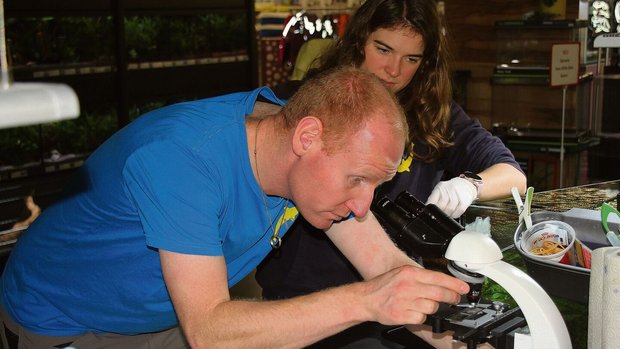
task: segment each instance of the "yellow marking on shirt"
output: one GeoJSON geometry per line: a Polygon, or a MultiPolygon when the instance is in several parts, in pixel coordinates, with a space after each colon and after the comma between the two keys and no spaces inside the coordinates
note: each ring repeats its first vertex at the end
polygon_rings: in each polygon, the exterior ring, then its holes
{"type": "Polygon", "coordinates": [[[279,218],[275,228],[276,232],[279,232],[282,225],[289,221],[293,222],[295,220],[299,213],[298,209],[295,207],[286,207],[283,214],[279,218]]]}
{"type": "MultiPolygon", "coordinates": [[[[408,156],[407,157],[402,159],[397,171],[399,172],[397,173],[406,172],[410,172],[410,168],[413,160],[413,150],[411,150],[408,156]]],[[[414,144],[412,143],[411,149],[414,149],[413,148],[414,144]]]]}

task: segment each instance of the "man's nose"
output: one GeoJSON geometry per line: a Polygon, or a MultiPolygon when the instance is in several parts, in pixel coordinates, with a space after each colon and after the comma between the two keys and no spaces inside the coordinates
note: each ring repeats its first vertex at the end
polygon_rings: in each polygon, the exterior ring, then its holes
{"type": "Polygon", "coordinates": [[[364,217],[368,213],[374,194],[374,189],[368,189],[363,191],[359,195],[352,199],[346,202],[347,208],[357,217],[364,217]]]}

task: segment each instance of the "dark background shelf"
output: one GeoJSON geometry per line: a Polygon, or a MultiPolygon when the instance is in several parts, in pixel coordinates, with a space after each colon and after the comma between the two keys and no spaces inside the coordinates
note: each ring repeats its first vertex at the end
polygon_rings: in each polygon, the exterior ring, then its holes
{"type": "MultiPolygon", "coordinates": [[[[85,17],[98,17],[111,22],[112,30],[104,40],[112,42],[112,52],[101,52],[112,56],[102,58],[111,68],[107,73],[95,74],[83,74],[35,77],[37,69],[64,69],[73,62],[59,62],[57,66],[30,64],[25,67],[15,65],[14,81],[48,81],[65,83],[73,87],[80,98],[81,108],[85,110],[107,102],[113,103],[117,111],[118,125],[123,126],[129,122],[129,109],[132,104],[158,100],[166,102],[203,98],[215,95],[251,89],[257,86],[256,49],[254,27],[254,2],[250,0],[214,1],[180,0],[172,2],[163,0],[147,1],[136,0],[84,1],[71,0],[59,2],[35,0],[6,0],[7,36],[10,45],[12,21],[26,20],[32,18],[85,17]],[[191,66],[133,70],[129,69],[130,64],[143,62],[130,58],[128,50],[126,20],[132,16],[157,16],[167,18],[176,17],[180,21],[196,16],[212,14],[235,17],[245,22],[240,39],[237,34],[234,39],[243,42],[244,60],[211,64],[197,64],[191,66]]],[[[219,33],[195,33],[195,40],[204,44],[205,40],[223,36],[227,32],[224,27],[219,33]]],[[[212,56],[230,55],[234,56],[236,52],[211,52],[212,56]]],[[[93,37],[91,44],[96,46],[101,39],[93,37]]],[[[77,33],[61,33],[57,35],[81,35],[77,33]]],[[[177,52],[168,52],[169,55],[184,55],[177,52]]],[[[162,60],[175,59],[179,57],[163,57],[162,60]]],[[[187,58],[203,58],[199,57],[182,57],[187,58]]]]}
{"type": "MultiPolygon", "coordinates": [[[[253,0],[65,0],[61,1],[25,0],[5,0],[6,32],[13,80],[19,82],[55,82],[70,85],[79,96],[81,115],[76,120],[4,130],[0,130],[0,230],[9,230],[14,223],[28,217],[23,198],[32,194],[35,202],[43,209],[58,199],[62,188],[74,171],[95,147],[116,130],[150,109],[175,102],[199,99],[227,93],[249,90],[258,86],[253,0]],[[156,45],[137,47],[141,42],[140,20],[157,24],[147,29],[160,31],[148,39],[156,39],[156,45]],[[48,163],[50,152],[57,149],[63,154],[76,154],[75,158],[52,164],[48,163]],[[216,28],[210,31],[195,27],[195,23],[216,28]],[[188,52],[178,49],[181,40],[188,52]],[[89,143],[73,147],[76,142],[89,143]],[[82,21],[91,27],[81,26],[82,21]]],[[[6,244],[0,252],[7,250],[6,244]]]]}

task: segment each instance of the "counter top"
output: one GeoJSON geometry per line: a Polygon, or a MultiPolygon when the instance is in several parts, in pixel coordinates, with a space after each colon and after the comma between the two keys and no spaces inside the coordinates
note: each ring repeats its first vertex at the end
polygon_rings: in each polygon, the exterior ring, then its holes
{"type": "MultiPolygon", "coordinates": [[[[532,212],[544,211],[563,212],[576,208],[595,210],[599,209],[602,203],[606,202],[617,208],[616,198],[620,190],[620,180],[614,180],[605,182],[565,188],[534,193],[532,203],[532,212]]],[[[493,238],[504,252],[504,260],[510,260],[509,263],[525,269],[524,263],[514,248],[514,237],[518,224],[518,214],[516,204],[512,198],[474,204],[470,207],[462,218],[462,224],[473,222],[476,217],[490,217],[491,223],[491,233],[493,238]]],[[[552,297],[565,321],[571,337],[573,349],[587,349],[588,321],[588,305],[558,297],[552,297]]]]}
{"type": "MultiPolygon", "coordinates": [[[[534,192],[532,203],[532,212],[542,211],[563,212],[570,210],[571,208],[598,209],[602,203],[607,202],[616,208],[616,197],[620,190],[620,179],[611,181],[539,192],[534,192]]],[[[512,247],[515,232],[518,225],[518,213],[516,204],[512,198],[478,203],[472,205],[461,219],[461,224],[473,222],[476,217],[490,217],[491,223],[491,233],[494,239],[502,249],[507,249],[512,247]]]]}

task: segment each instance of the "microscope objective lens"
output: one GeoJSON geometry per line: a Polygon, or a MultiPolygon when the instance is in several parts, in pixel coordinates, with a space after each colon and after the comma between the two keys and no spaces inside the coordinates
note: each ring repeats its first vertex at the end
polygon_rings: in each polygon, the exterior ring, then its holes
{"type": "Polygon", "coordinates": [[[476,305],[480,301],[482,288],[482,283],[469,283],[470,289],[466,296],[469,303],[472,304],[476,305]]]}

